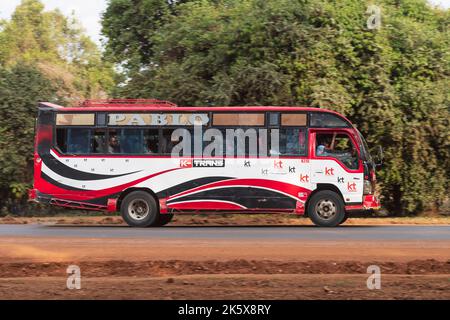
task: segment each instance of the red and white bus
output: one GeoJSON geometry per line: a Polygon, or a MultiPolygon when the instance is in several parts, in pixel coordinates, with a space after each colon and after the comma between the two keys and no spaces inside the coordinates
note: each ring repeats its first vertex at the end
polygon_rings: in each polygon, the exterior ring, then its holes
{"type": "Polygon", "coordinates": [[[114,212],[119,211],[126,222],[133,227],[161,226],[169,223],[175,213],[290,213],[307,216],[318,226],[332,227],[343,223],[352,211],[378,209],[380,205],[375,195],[375,165],[364,138],[348,119],[333,111],[316,108],[263,106],[253,107],[180,107],[170,102],[155,100],[89,100],[75,107],[63,107],[48,103],[39,103],[34,156],[34,187],[29,192],[30,200],[68,208],[114,212]],[[239,145],[239,134],[243,134],[245,145],[239,145]],[[180,128],[188,133],[179,135],[180,128]]]}

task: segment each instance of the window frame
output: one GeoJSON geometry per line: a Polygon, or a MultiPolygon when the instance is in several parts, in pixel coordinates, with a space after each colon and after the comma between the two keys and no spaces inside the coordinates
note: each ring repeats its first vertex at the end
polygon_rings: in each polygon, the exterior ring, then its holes
{"type": "Polygon", "coordinates": [[[351,128],[312,128],[310,131],[310,136],[311,142],[310,149],[311,159],[318,160],[331,160],[335,161],[346,171],[352,173],[358,173],[363,172],[363,166],[362,162],[361,151],[358,144],[355,136],[351,128]],[[340,134],[344,134],[348,136],[356,149],[357,153],[358,161],[358,167],[355,169],[350,168],[346,165],[338,158],[330,156],[316,156],[317,142],[317,134],[333,134],[335,133],[340,134]]]}
{"type": "MultiPolygon", "coordinates": [[[[309,146],[310,135],[309,130],[310,112],[304,111],[293,110],[291,111],[266,111],[266,127],[268,130],[268,135],[270,138],[270,129],[277,129],[281,130],[283,128],[289,129],[293,129],[297,128],[305,130],[305,143],[306,147],[304,155],[293,155],[289,154],[283,155],[277,155],[277,157],[282,158],[290,158],[307,159],[310,153],[309,146]],[[282,126],[282,114],[306,114],[306,122],[305,126],[282,126]],[[270,113],[278,113],[278,126],[273,125],[269,125],[269,121],[270,113]]],[[[268,153],[267,158],[274,158],[274,156],[270,156],[268,153]]]]}

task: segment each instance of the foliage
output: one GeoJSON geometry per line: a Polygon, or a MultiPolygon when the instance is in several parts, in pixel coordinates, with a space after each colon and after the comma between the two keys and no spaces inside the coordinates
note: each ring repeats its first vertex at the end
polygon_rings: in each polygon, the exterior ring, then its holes
{"type": "Polygon", "coordinates": [[[107,50],[110,60],[121,65],[123,83],[116,88],[115,95],[123,97],[154,97],[170,100],[183,105],[302,105],[334,109],[346,115],[359,127],[371,146],[382,145],[385,149],[386,163],[381,172],[381,190],[384,205],[394,214],[412,213],[439,208],[447,196],[450,172],[449,91],[449,11],[433,8],[424,0],[387,0],[377,1],[383,12],[381,29],[369,30],[366,24],[369,15],[365,12],[372,1],[348,0],[258,0],[186,1],[172,6],[163,0],[110,0],[103,21],[103,33],[108,37],[107,50]]]}
{"type": "Polygon", "coordinates": [[[64,96],[69,101],[78,101],[87,98],[104,98],[113,85],[113,73],[111,65],[102,61],[101,53],[93,42],[84,33],[79,24],[74,17],[67,18],[58,10],[44,12],[44,5],[38,0],[22,0],[21,4],[17,7],[10,20],[5,22],[0,33],[0,65],[7,68],[23,63],[36,66],[48,78],[57,85],[60,96],[64,96]]]}
{"type": "Polygon", "coordinates": [[[114,83],[112,64],[103,62],[101,53],[96,46],[84,33],[73,18],[67,18],[58,11],[45,12],[43,4],[37,0],[23,0],[13,14],[11,20],[0,21],[0,211],[10,210],[19,212],[26,201],[27,189],[31,186],[33,169],[33,160],[34,123],[39,100],[60,103],[74,103],[81,99],[106,97],[114,83]]]}
{"type": "Polygon", "coordinates": [[[22,202],[32,179],[34,122],[37,101],[56,100],[56,89],[48,79],[44,78],[40,71],[33,67],[25,65],[18,65],[9,70],[0,70],[0,77],[0,190],[0,207],[10,206],[15,202],[22,202]]]}

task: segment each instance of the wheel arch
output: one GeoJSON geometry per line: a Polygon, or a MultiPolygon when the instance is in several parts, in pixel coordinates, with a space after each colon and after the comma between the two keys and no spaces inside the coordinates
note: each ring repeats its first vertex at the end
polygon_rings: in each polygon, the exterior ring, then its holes
{"type": "Polygon", "coordinates": [[[308,210],[310,201],[315,194],[321,191],[326,191],[326,190],[335,192],[335,193],[339,195],[345,205],[344,197],[343,196],[340,190],[336,186],[332,184],[322,183],[318,183],[317,186],[317,188],[311,192],[305,204],[305,214],[308,215],[308,210]]]}
{"type": "Polygon", "coordinates": [[[158,210],[160,210],[160,206],[159,199],[155,192],[153,192],[150,188],[142,187],[131,187],[126,189],[120,194],[120,195],[117,200],[116,210],[120,211],[122,202],[125,197],[131,193],[137,191],[143,191],[147,193],[153,197],[154,198],[158,208],[158,210]]]}

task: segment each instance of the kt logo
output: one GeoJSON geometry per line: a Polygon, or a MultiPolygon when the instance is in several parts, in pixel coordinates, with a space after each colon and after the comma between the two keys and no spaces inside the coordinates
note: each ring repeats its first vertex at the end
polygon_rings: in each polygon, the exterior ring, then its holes
{"type": "Polygon", "coordinates": [[[338,177],[337,180],[338,183],[344,183],[344,177],[338,177]]]}
{"type": "Polygon", "coordinates": [[[305,175],[301,174],[300,177],[300,182],[309,182],[309,175],[305,175]]]}
{"type": "Polygon", "coordinates": [[[347,184],[347,188],[349,192],[356,192],[356,183],[354,182],[352,183],[348,182],[347,184]]]}
{"type": "Polygon", "coordinates": [[[244,167],[251,167],[251,162],[247,160],[245,161],[244,162],[244,167]]]}
{"type": "Polygon", "coordinates": [[[274,168],[277,169],[282,169],[283,167],[283,162],[280,160],[274,160],[274,168]]]}
{"type": "Polygon", "coordinates": [[[334,174],[334,168],[329,168],[325,167],[325,175],[329,176],[333,176],[334,174]]]}
{"type": "Polygon", "coordinates": [[[290,167],[289,165],[289,173],[295,173],[296,167],[290,167]]]}

